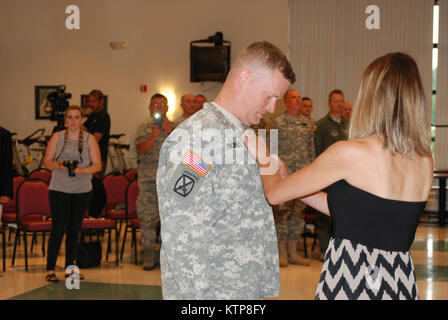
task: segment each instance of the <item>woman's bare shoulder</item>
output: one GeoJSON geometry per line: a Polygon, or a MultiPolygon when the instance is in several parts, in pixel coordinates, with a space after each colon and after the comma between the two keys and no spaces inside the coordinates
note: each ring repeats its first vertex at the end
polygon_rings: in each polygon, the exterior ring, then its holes
{"type": "Polygon", "coordinates": [[[58,138],[62,131],[58,131],[54,133],[53,134],[50,139],[51,142],[56,142],[58,138]]]}
{"type": "Polygon", "coordinates": [[[327,149],[330,154],[334,157],[342,158],[343,159],[352,161],[363,157],[368,154],[371,147],[364,139],[350,139],[348,140],[336,142],[327,149]]]}

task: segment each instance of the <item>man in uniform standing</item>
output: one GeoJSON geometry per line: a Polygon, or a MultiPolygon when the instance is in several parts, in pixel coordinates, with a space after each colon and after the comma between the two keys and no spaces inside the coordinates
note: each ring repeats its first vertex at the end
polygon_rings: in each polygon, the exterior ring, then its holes
{"type": "MultiPolygon", "coordinates": [[[[338,141],[347,139],[347,133],[348,121],[342,117],[342,113],[344,105],[344,96],[342,90],[336,89],[330,92],[328,105],[330,110],[326,116],[315,123],[313,130],[315,131],[314,136],[315,148],[316,156],[318,156],[327,148],[334,143],[338,141]]],[[[317,212],[316,221],[317,234],[319,242],[320,252],[320,260],[324,262],[324,256],[328,246],[330,237],[332,233],[332,223],[330,217],[319,212],[317,212]]]]}
{"type": "Polygon", "coordinates": [[[282,97],[289,85],[295,82],[295,75],[286,57],[278,48],[267,42],[256,42],[243,50],[236,59],[220,92],[213,102],[204,104],[204,108],[178,126],[162,146],[157,176],[162,240],[161,256],[162,290],[164,299],[260,299],[279,295],[279,277],[278,254],[272,210],[266,200],[263,190],[258,166],[248,152],[244,144],[243,133],[251,125],[258,124],[265,113],[274,111],[276,100],[282,97]]]}
{"type": "Polygon", "coordinates": [[[158,203],[156,188],[156,176],[159,158],[159,152],[164,141],[173,130],[173,124],[167,119],[166,114],[168,110],[168,105],[167,98],[161,94],[157,93],[151,97],[149,109],[150,113],[150,117],[149,121],[140,125],[136,130],[135,143],[138,154],[138,172],[139,194],[136,205],[137,207],[137,214],[140,220],[141,226],[141,235],[142,245],[144,250],[143,265],[143,270],[153,270],[156,265],[155,251],[156,245],[156,230],[157,224],[160,220],[159,216],[158,203]]]}
{"type": "Polygon", "coordinates": [[[306,117],[310,122],[313,126],[315,124],[316,120],[312,117],[311,116],[313,109],[313,101],[308,97],[303,97],[302,100],[302,104],[300,110],[300,114],[306,117]]]}
{"type": "Polygon", "coordinates": [[[348,121],[342,117],[342,113],[345,101],[343,91],[336,89],[330,92],[328,105],[330,110],[326,116],[316,122],[314,128],[315,133],[314,136],[315,148],[316,156],[318,156],[327,148],[334,143],[338,141],[347,139],[347,133],[348,121]]]}
{"type": "MultiPolygon", "coordinates": [[[[272,121],[271,128],[278,129],[279,144],[278,148],[280,158],[286,163],[288,170],[292,173],[304,167],[313,161],[315,155],[312,126],[310,122],[304,115],[300,114],[301,104],[301,95],[297,90],[291,89],[285,93],[284,102],[287,108],[285,113],[277,117],[272,121]]],[[[274,207],[275,218],[279,250],[279,257],[280,267],[287,267],[288,263],[309,266],[310,262],[297,254],[297,245],[301,238],[305,225],[303,210],[307,207],[300,199],[296,199],[274,207]]]]}

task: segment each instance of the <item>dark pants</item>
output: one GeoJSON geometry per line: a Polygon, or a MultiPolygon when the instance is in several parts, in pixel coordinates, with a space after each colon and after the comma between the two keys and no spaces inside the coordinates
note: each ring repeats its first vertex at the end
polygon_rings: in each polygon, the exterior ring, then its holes
{"type": "Polygon", "coordinates": [[[101,178],[104,178],[106,172],[107,166],[107,157],[106,159],[102,159],[102,168],[100,172],[98,172],[101,178]]]}
{"type": "Polygon", "coordinates": [[[50,191],[49,196],[49,200],[52,218],[52,229],[48,244],[47,266],[47,270],[54,270],[60,247],[64,234],[66,234],[66,259],[65,266],[74,265],[77,253],[78,240],[83,218],[88,207],[92,196],[91,192],[76,194],[65,193],[56,191],[50,191]]]}

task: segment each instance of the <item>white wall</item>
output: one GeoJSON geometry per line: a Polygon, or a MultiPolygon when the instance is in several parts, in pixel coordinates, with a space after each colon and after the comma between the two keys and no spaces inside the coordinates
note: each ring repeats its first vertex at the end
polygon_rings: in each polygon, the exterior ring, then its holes
{"type": "MultiPolygon", "coordinates": [[[[45,120],[35,120],[34,86],[66,84],[68,92],[73,93],[72,104],[80,104],[80,96],[95,88],[101,90],[108,95],[108,108],[112,121],[112,133],[126,133],[125,143],[130,137],[136,124],[148,115],[147,107],[151,94],[160,91],[171,91],[175,96],[175,107],[179,109],[180,95],[189,92],[196,94],[201,93],[211,100],[219,91],[221,84],[212,82],[202,84],[189,82],[189,45],[192,40],[204,39],[218,31],[223,32],[225,40],[232,41],[232,60],[240,49],[257,40],[269,40],[286,52],[287,47],[288,9],[287,0],[126,0],[35,0],[0,0],[0,37],[2,45],[0,52],[0,85],[1,109],[0,126],[19,133],[19,137],[23,137],[38,128],[46,127],[48,135],[56,123],[45,120]],[[80,30],[70,31],[65,28],[65,9],[70,3],[80,7],[80,30]],[[108,42],[129,40],[129,49],[113,51],[108,42]],[[148,93],[139,93],[140,84],[148,84],[148,93]]],[[[174,117],[180,116],[180,110],[175,110],[174,117]]]]}

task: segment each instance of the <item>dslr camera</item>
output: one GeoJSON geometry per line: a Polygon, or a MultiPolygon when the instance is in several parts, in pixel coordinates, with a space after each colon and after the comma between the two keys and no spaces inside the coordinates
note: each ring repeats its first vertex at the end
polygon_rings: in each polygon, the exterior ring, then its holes
{"type": "Polygon", "coordinates": [[[64,161],[62,165],[68,168],[68,173],[70,177],[74,177],[77,175],[74,172],[79,162],[80,161],[72,160],[69,161],[64,161]]]}

